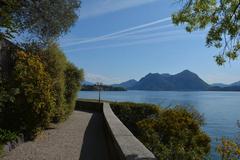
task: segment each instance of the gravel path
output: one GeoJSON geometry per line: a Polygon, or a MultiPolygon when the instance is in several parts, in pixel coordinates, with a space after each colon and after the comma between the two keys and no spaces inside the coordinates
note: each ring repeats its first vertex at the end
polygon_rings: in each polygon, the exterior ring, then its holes
{"type": "Polygon", "coordinates": [[[3,157],[2,160],[108,160],[108,152],[107,150],[103,124],[103,115],[99,113],[91,113],[79,111],[74,111],[67,121],[58,125],[56,129],[51,129],[43,132],[43,134],[38,137],[33,141],[27,142],[22,144],[12,151],[3,157]]]}

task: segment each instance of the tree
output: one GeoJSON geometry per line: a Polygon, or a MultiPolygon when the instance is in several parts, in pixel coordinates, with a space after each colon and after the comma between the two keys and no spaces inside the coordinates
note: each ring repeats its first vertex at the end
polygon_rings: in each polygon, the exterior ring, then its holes
{"type": "Polygon", "coordinates": [[[5,38],[11,38],[13,37],[13,33],[17,32],[16,31],[17,26],[13,23],[11,13],[16,9],[18,5],[17,0],[1,0],[0,3],[0,39],[5,38]]]}
{"type": "Polygon", "coordinates": [[[0,36],[6,38],[13,37],[15,33],[27,33],[28,35],[32,35],[33,40],[39,40],[44,43],[53,41],[62,34],[67,32],[70,27],[71,27],[78,17],[76,12],[80,5],[80,0],[40,0],[42,1],[34,0],[1,0],[0,4],[0,12],[1,16],[0,20],[0,36]]]}
{"type": "Polygon", "coordinates": [[[173,23],[178,24],[176,25],[182,24],[186,24],[186,31],[191,32],[199,29],[203,29],[209,26],[210,28],[207,35],[206,42],[206,47],[216,47],[221,51],[214,57],[218,65],[223,65],[226,61],[226,59],[232,60],[236,60],[239,55],[240,47],[240,0],[219,0],[221,1],[215,0],[180,0],[181,2],[185,2],[181,10],[174,14],[172,16],[173,23]]]}

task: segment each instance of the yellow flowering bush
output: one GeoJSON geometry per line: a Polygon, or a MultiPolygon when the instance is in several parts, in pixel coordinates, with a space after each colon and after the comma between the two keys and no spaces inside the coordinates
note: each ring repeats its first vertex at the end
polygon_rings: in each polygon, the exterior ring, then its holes
{"type": "Polygon", "coordinates": [[[203,160],[210,151],[210,139],[208,135],[202,131],[201,126],[203,123],[203,119],[201,115],[196,111],[192,108],[177,107],[164,109],[159,106],[145,104],[129,103],[112,103],[111,106],[114,112],[119,118],[129,129],[149,150],[153,152],[156,157],[160,160],[203,160]]]}
{"type": "Polygon", "coordinates": [[[48,126],[50,122],[52,114],[52,110],[54,110],[55,104],[54,94],[52,88],[53,82],[39,56],[28,53],[21,51],[17,51],[17,58],[15,66],[15,70],[14,77],[18,87],[20,90],[20,94],[17,98],[17,103],[16,104],[18,109],[21,113],[22,124],[25,130],[35,133],[40,130],[48,126]]]}
{"type": "Polygon", "coordinates": [[[221,141],[221,142],[217,147],[217,151],[220,155],[222,160],[239,160],[240,158],[240,144],[236,143],[238,142],[231,139],[226,138],[222,138],[221,141]]]}
{"type": "Polygon", "coordinates": [[[83,78],[83,71],[74,66],[73,64],[69,63],[64,55],[57,45],[53,44],[44,49],[39,48],[37,44],[33,43],[25,48],[26,51],[20,50],[10,51],[11,55],[11,68],[2,72],[0,65],[0,89],[1,93],[0,100],[0,128],[23,133],[28,137],[32,138],[40,131],[48,127],[50,122],[58,122],[67,118],[73,111],[77,94],[80,89],[80,83],[83,78]],[[3,79],[3,73],[8,72],[7,76],[3,79]]]}

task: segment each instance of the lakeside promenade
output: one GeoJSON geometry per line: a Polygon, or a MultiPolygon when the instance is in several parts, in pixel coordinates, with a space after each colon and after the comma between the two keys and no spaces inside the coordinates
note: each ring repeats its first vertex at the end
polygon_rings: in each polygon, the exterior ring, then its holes
{"type": "Polygon", "coordinates": [[[53,129],[46,130],[33,141],[26,142],[20,145],[0,159],[5,160],[109,160],[105,134],[104,131],[103,115],[101,113],[91,112],[78,111],[74,111],[67,121],[59,124],[53,129]]]}

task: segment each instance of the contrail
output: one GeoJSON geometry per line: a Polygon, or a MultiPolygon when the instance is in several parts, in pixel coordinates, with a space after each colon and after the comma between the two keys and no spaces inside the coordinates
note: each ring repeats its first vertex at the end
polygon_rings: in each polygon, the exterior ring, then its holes
{"type": "Polygon", "coordinates": [[[176,35],[180,33],[185,33],[185,30],[183,29],[179,29],[181,30],[173,30],[162,32],[155,33],[151,33],[140,35],[130,35],[127,37],[125,38],[128,39],[139,39],[152,38],[162,36],[169,36],[176,35]]]}
{"type": "MultiPolygon", "coordinates": [[[[139,30],[136,30],[131,32],[127,32],[120,34],[116,35],[103,38],[99,39],[89,42],[88,43],[94,42],[98,42],[101,41],[114,39],[121,38],[128,38],[125,36],[129,36],[130,34],[130,36],[138,33],[142,33],[155,31],[161,29],[172,27],[174,26],[172,24],[168,24],[166,25],[160,26],[148,28],[144,28],[139,30]]],[[[76,45],[74,44],[79,42],[80,41],[76,42],[77,41],[67,44],[70,45],[68,44],[72,45],[76,45]]],[[[67,45],[63,46],[63,47],[67,47],[65,46],[67,45]]]]}
{"type": "Polygon", "coordinates": [[[168,21],[172,20],[171,19],[171,17],[166,17],[168,18],[165,18],[158,20],[148,23],[140,25],[126,29],[108,34],[101,36],[96,37],[91,39],[79,41],[74,43],[67,44],[62,47],[64,47],[80,44],[86,43],[99,41],[102,40],[106,40],[104,39],[109,38],[113,36],[117,36],[117,35],[119,36],[124,33],[131,32],[129,31],[134,31],[140,29],[154,25],[168,21]]]}
{"type": "MultiPolygon", "coordinates": [[[[139,30],[135,30],[130,32],[126,32],[121,34],[116,35],[107,37],[105,38],[100,39],[97,41],[107,40],[119,38],[126,38],[124,37],[128,38],[128,36],[131,37],[131,36],[136,34],[150,32],[155,31],[161,29],[172,27],[174,26],[171,24],[167,24],[169,25],[157,26],[158,27],[144,28],[139,30]]],[[[162,33],[161,31],[160,33],[162,33]]],[[[96,42],[95,40],[94,42],[96,42]]]]}
{"type": "MultiPolygon", "coordinates": [[[[104,48],[108,48],[121,47],[134,45],[139,44],[146,44],[156,42],[163,42],[170,41],[178,39],[182,39],[186,38],[186,35],[181,35],[177,34],[179,35],[171,35],[164,37],[156,37],[141,39],[135,41],[119,43],[118,44],[106,45],[94,47],[79,48],[75,49],[66,50],[66,52],[73,52],[85,50],[100,49],[104,48]]],[[[203,34],[193,34],[192,37],[202,37],[205,35],[203,34]]]]}

